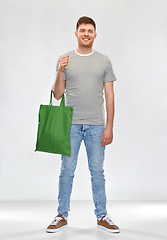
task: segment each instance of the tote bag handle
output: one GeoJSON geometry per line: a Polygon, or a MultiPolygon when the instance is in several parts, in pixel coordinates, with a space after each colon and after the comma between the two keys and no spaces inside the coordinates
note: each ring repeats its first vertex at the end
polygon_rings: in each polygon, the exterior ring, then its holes
{"type": "MultiPolygon", "coordinates": [[[[65,107],[65,104],[64,93],[63,93],[60,105],[60,107],[65,107]]],[[[51,89],[50,100],[50,101],[49,105],[52,106],[52,93],[53,93],[51,89]]]]}

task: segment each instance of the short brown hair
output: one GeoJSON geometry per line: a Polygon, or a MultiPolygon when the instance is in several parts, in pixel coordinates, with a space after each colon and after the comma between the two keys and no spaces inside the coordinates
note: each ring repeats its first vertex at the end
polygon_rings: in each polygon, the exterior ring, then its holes
{"type": "Polygon", "coordinates": [[[79,25],[81,25],[83,23],[87,24],[91,24],[95,27],[94,28],[96,32],[96,25],[93,19],[85,16],[84,16],[82,17],[78,20],[78,21],[76,25],[76,32],[78,29],[79,25]]]}

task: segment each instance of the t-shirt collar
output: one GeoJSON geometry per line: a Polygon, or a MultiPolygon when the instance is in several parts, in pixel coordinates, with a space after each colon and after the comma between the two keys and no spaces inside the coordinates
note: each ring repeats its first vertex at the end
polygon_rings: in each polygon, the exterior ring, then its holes
{"type": "Polygon", "coordinates": [[[93,54],[94,53],[94,49],[91,53],[87,54],[81,54],[77,52],[75,48],[74,52],[75,50],[75,53],[79,55],[80,56],[89,56],[93,54]]]}

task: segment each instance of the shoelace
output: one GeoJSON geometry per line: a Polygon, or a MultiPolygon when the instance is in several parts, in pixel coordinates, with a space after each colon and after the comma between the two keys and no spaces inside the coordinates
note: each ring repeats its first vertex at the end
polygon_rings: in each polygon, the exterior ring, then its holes
{"type": "Polygon", "coordinates": [[[115,225],[111,218],[111,217],[108,213],[102,220],[107,222],[108,223],[110,224],[108,225],[115,225]]]}
{"type": "Polygon", "coordinates": [[[55,218],[51,224],[52,225],[57,225],[58,222],[64,218],[60,217],[55,217],[55,218]]]}

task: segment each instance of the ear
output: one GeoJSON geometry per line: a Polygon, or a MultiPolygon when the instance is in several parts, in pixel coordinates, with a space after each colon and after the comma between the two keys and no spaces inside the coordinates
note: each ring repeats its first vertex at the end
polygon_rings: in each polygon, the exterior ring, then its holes
{"type": "Polygon", "coordinates": [[[97,33],[95,33],[94,36],[95,39],[97,37],[97,33]]]}
{"type": "Polygon", "coordinates": [[[78,38],[78,33],[79,32],[75,31],[75,37],[78,38]]]}

